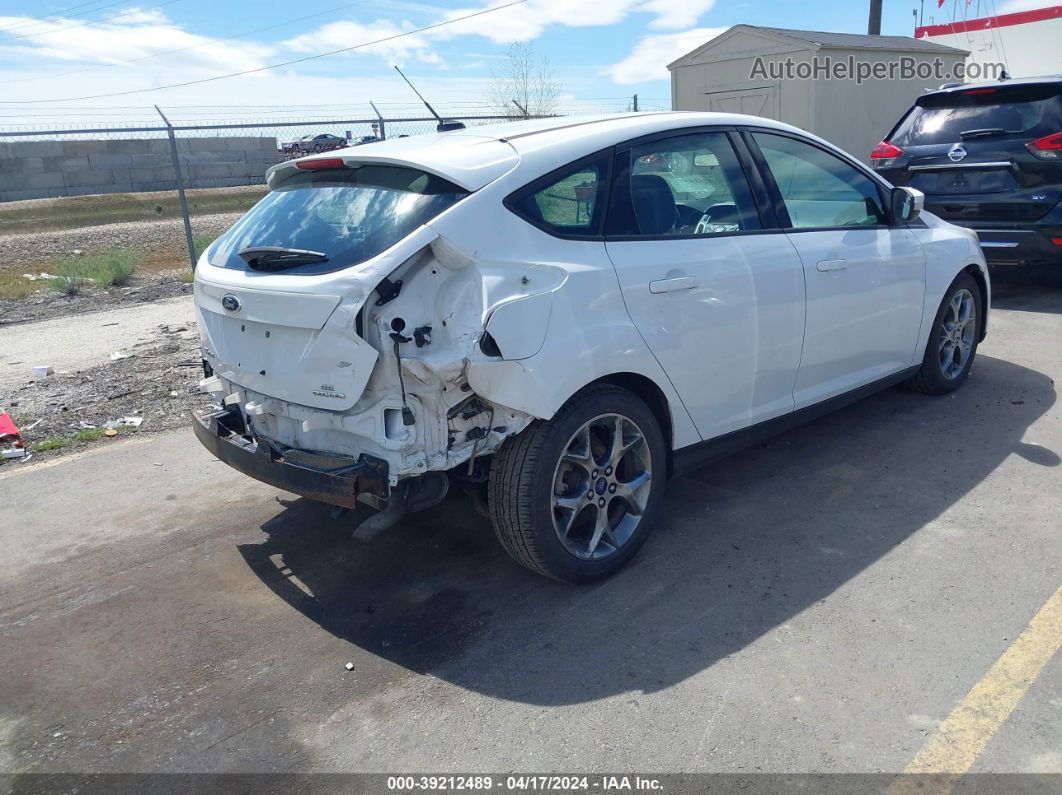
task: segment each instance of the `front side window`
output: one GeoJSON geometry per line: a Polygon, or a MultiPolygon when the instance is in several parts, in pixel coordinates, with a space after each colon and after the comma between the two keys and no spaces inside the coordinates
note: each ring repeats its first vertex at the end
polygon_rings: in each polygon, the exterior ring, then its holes
{"type": "Polygon", "coordinates": [[[211,246],[208,257],[215,266],[244,270],[250,267],[238,252],[253,247],[281,247],[322,253],[327,261],[300,264],[284,270],[307,274],[330,272],[361,263],[381,253],[464,197],[468,192],[439,177],[414,168],[365,164],[347,168],[295,172],[278,185],[211,246]]]}
{"type": "Polygon", "coordinates": [[[822,228],[856,226],[874,226],[887,224],[887,218],[876,182],[852,165],[816,146],[784,136],[754,132],[753,137],[762,153],[782,197],[793,228],[822,228]]]}
{"type": "Polygon", "coordinates": [[[609,235],[629,237],[687,237],[739,232],[762,227],[743,171],[727,135],[721,131],[669,137],[633,147],[624,161],[624,170],[616,176],[620,187],[609,218],[609,235]]]}
{"type": "Polygon", "coordinates": [[[508,203],[513,210],[536,225],[552,233],[564,235],[587,235],[592,234],[604,195],[609,165],[609,155],[601,155],[594,159],[563,168],[532,184],[530,188],[515,195],[508,203]]]}

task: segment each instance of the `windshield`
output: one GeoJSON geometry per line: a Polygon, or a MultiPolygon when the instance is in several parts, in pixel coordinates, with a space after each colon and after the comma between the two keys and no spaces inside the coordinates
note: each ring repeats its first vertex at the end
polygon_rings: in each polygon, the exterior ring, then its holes
{"type": "Polygon", "coordinates": [[[350,168],[295,172],[267,195],[211,246],[207,257],[214,266],[245,270],[250,266],[238,254],[247,247],[280,247],[321,252],[327,256],[327,262],[305,263],[284,270],[306,274],[326,273],[352,266],[376,256],[408,235],[465,196],[468,192],[441,178],[413,168],[393,166],[364,165],[350,168]]]}
{"type": "Polygon", "coordinates": [[[1005,135],[1034,139],[1062,130],[1062,98],[1056,85],[1031,85],[1000,88],[972,89],[955,93],[932,94],[921,98],[900,123],[889,140],[899,147],[952,143],[961,141],[961,132],[992,131],[1001,136],[1005,135]]]}

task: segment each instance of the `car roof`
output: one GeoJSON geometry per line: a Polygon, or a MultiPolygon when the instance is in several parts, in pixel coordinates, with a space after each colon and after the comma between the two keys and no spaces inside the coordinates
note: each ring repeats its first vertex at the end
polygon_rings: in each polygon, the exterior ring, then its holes
{"type": "Polygon", "coordinates": [[[928,96],[936,94],[961,93],[970,89],[1004,87],[1012,85],[1037,85],[1062,84],[1062,75],[1046,75],[1041,76],[988,81],[972,83],[964,83],[948,84],[932,91],[927,92],[922,96],[928,96]]]}
{"type": "MultiPolygon", "coordinates": [[[[795,132],[816,140],[820,139],[789,125],[761,117],[738,114],[703,112],[654,112],[603,115],[554,117],[477,126],[448,132],[391,139],[328,152],[328,158],[340,157],[349,164],[370,163],[413,166],[442,177],[467,190],[476,190],[513,170],[544,173],[580,157],[633,138],[688,127],[713,126],[757,126],[795,132]]],[[[272,186],[296,169],[297,159],[271,167],[267,172],[267,183],[272,186]]]]}

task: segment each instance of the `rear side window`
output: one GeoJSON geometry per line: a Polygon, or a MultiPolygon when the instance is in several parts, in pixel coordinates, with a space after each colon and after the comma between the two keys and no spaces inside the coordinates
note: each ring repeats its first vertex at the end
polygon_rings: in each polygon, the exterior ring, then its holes
{"type": "Polygon", "coordinates": [[[378,255],[467,195],[467,191],[439,177],[413,168],[393,166],[364,165],[351,168],[295,172],[276,187],[212,245],[208,255],[210,262],[217,266],[243,270],[249,267],[238,255],[243,248],[271,246],[320,252],[328,256],[328,261],[293,266],[283,271],[308,274],[330,272],[358,264],[378,255]]]}
{"type": "Polygon", "coordinates": [[[705,132],[667,137],[633,147],[617,167],[617,177],[608,224],[608,237],[685,237],[731,233],[759,229],[760,220],[743,171],[727,135],[722,132],[705,132]]]}
{"type": "Polygon", "coordinates": [[[558,169],[508,197],[505,203],[514,212],[545,231],[562,236],[592,236],[597,235],[607,186],[610,156],[604,153],[558,169]]]}
{"type": "Polygon", "coordinates": [[[1056,85],[1031,85],[978,88],[963,91],[928,95],[921,97],[896,128],[888,140],[900,147],[953,143],[963,140],[963,133],[986,135],[1007,136],[1036,139],[1062,130],[1062,94],[1056,85]]]}

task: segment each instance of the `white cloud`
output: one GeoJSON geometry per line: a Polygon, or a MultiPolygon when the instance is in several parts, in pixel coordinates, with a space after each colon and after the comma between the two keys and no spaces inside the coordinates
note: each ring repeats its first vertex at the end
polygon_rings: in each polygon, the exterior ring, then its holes
{"type": "Polygon", "coordinates": [[[108,21],[86,25],[74,20],[59,19],[42,21],[27,17],[0,17],[0,26],[9,27],[19,25],[18,38],[8,45],[5,56],[17,55],[20,66],[46,74],[45,63],[58,61],[135,66],[137,77],[155,80],[177,74],[191,78],[252,69],[265,65],[264,58],[273,52],[272,48],[261,45],[242,43],[238,46],[208,46],[210,38],[189,33],[170,21],[162,13],[132,9],[112,16],[108,21]],[[136,59],[180,49],[177,53],[158,55],[140,63],[136,59]]]}
{"type": "MultiPolygon", "coordinates": [[[[622,21],[637,4],[638,0],[529,0],[524,4],[459,21],[429,32],[432,38],[449,39],[469,35],[479,35],[499,44],[533,40],[551,26],[583,27],[609,25],[622,21]]],[[[493,2],[483,6],[452,9],[446,12],[444,19],[455,19],[499,5],[493,2]]]]}
{"type": "Polygon", "coordinates": [[[655,80],[668,79],[669,73],[666,67],[668,63],[689,52],[726,31],[729,28],[698,28],[675,33],[652,35],[641,38],[627,57],[603,70],[603,74],[607,75],[616,83],[629,85],[655,80]]]}
{"type": "MultiPolygon", "coordinates": [[[[716,0],[534,0],[465,19],[459,19],[501,5],[497,0],[489,0],[483,5],[449,9],[444,14],[442,20],[460,20],[409,38],[422,42],[446,41],[465,36],[481,36],[499,45],[532,40],[552,26],[577,27],[605,26],[619,23],[634,12],[654,15],[648,26],[660,29],[689,28],[704,13],[714,6],[716,0]]],[[[398,27],[388,20],[378,20],[367,25],[359,23],[333,23],[292,40],[319,47],[322,39],[329,40],[328,31],[348,24],[342,43],[335,46],[348,46],[399,31],[398,27]]],[[[394,45],[406,53],[425,52],[421,47],[404,47],[399,39],[394,45]]],[[[408,22],[402,25],[412,27],[408,22]]]]}
{"type": "Polygon", "coordinates": [[[656,18],[650,22],[650,27],[655,29],[680,30],[688,28],[695,24],[700,17],[714,6],[717,0],[646,0],[637,10],[655,14],[656,18]]]}
{"type": "MultiPolygon", "coordinates": [[[[385,19],[379,19],[368,24],[347,20],[327,24],[311,32],[286,41],[284,45],[298,52],[313,53],[343,48],[398,35],[413,29],[414,25],[407,21],[398,23],[385,19]]],[[[381,57],[389,63],[401,66],[411,59],[443,67],[443,59],[433,51],[423,34],[411,34],[355,50],[351,54],[371,54],[381,57]]]]}

